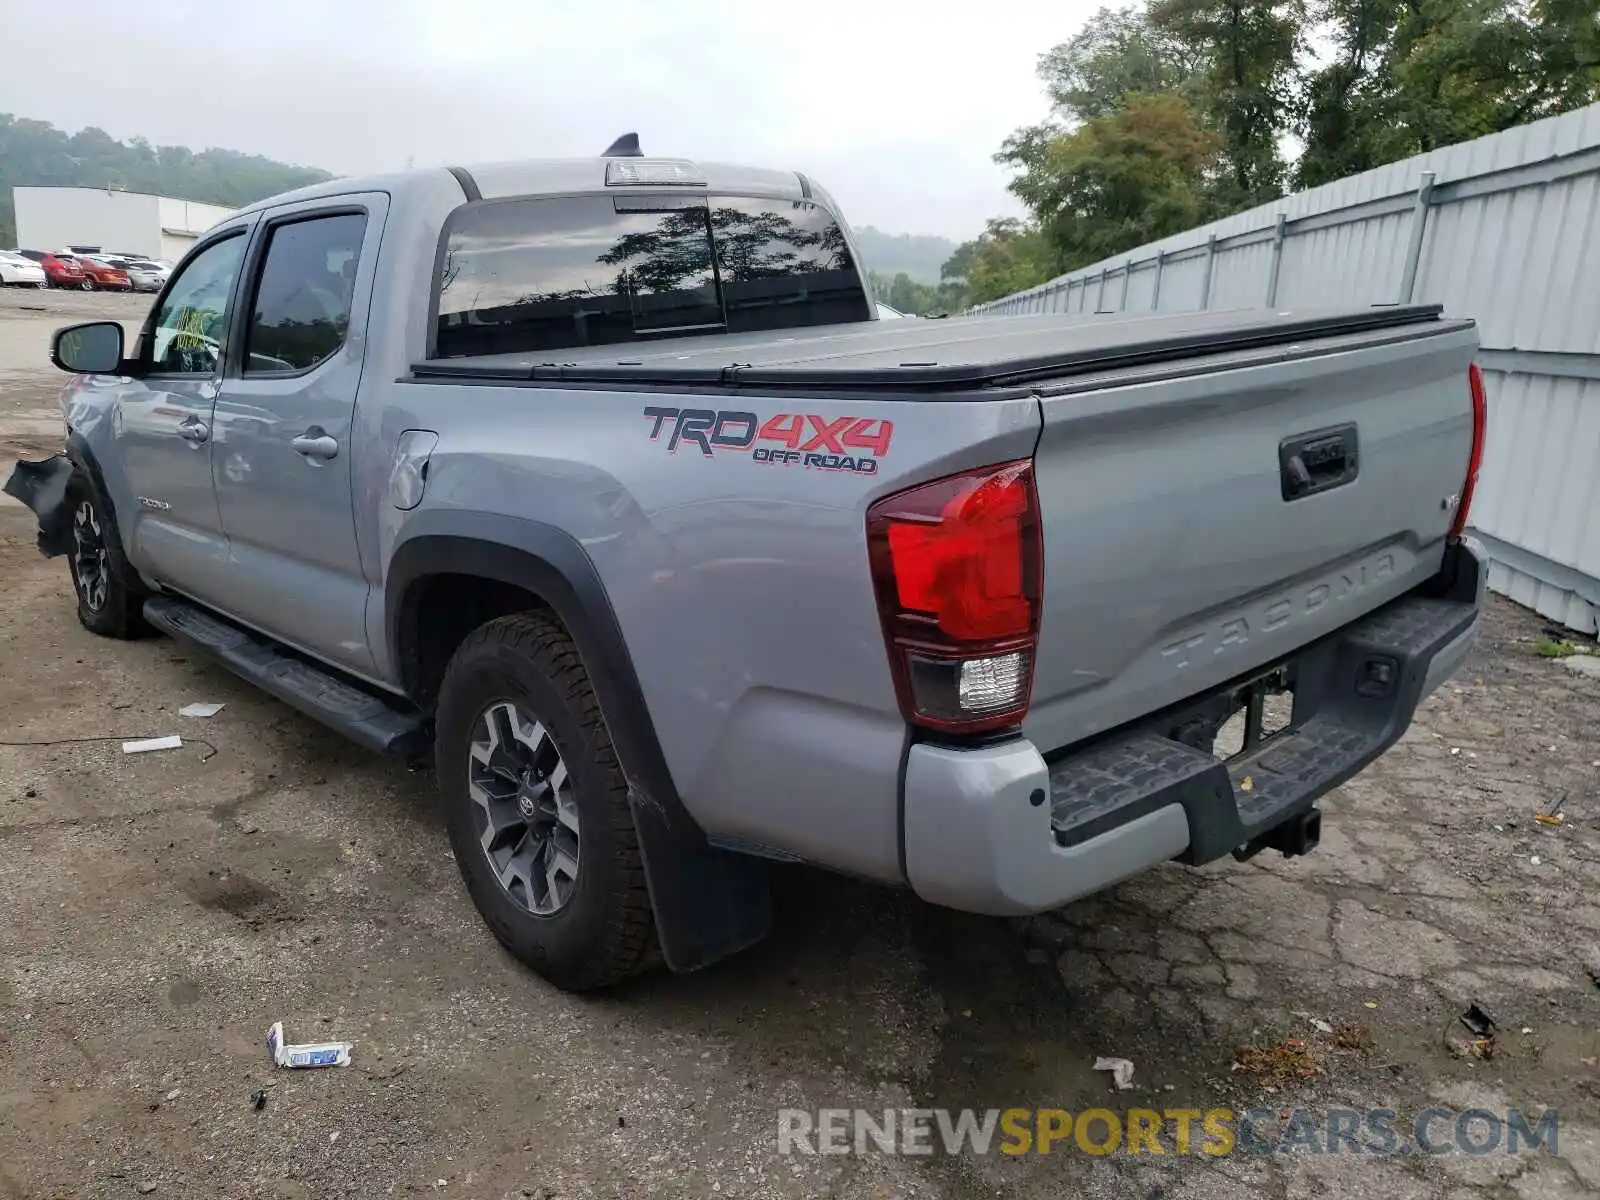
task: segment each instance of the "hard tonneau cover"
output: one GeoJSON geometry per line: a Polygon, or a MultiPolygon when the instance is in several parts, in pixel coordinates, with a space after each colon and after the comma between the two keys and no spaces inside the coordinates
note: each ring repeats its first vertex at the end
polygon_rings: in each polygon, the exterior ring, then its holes
{"type": "Polygon", "coordinates": [[[561,350],[555,357],[507,354],[427,360],[412,367],[415,379],[472,379],[555,384],[654,384],[749,386],[772,388],[884,389],[938,392],[1023,384],[1029,381],[1146,365],[1169,360],[1407,327],[1409,337],[1458,329],[1465,323],[1441,320],[1439,304],[1333,310],[1230,310],[1157,315],[1106,315],[1087,321],[1052,314],[962,318],[949,321],[873,322],[741,335],[716,335],[561,350]]]}

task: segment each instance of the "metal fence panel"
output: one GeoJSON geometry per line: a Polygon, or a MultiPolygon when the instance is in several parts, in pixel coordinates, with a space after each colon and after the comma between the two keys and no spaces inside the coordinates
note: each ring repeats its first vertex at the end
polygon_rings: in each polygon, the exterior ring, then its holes
{"type": "Polygon", "coordinates": [[[1150,262],[1133,269],[1122,307],[1122,311],[1148,311],[1151,307],[1151,302],[1156,280],[1156,263],[1150,262]]]}
{"type": "Polygon", "coordinates": [[[1279,307],[1318,305],[1356,305],[1368,303],[1375,287],[1381,294],[1397,296],[1403,271],[1403,256],[1410,227],[1408,214],[1391,214],[1377,218],[1318,229],[1286,241],[1282,265],[1282,279],[1277,299],[1279,307]]]}
{"type": "Polygon", "coordinates": [[[1477,320],[1491,411],[1484,463],[1472,523],[1493,558],[1489,586],[1580,632],[1600,629],[1600,104],[1588,108],[1398,162],[1274,202],[1079,269],[1028,292],[980,306],[974,312],[1096,312],[1311,306],[1430,301],[1477,320]]]}

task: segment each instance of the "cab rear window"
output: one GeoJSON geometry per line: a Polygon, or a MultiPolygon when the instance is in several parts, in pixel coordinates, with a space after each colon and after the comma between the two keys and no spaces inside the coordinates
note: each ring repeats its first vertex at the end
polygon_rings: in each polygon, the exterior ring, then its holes
{"type": "Polygon", "coordinates": [[[812,202],[730,197],[636,195],[537,198],[466,205],[447,226],[439,276],[435,356],[447,357],[574,348],[698,334],[791,328],[870,320],[868,297],[841,228],[827,210],[812,202]]]}

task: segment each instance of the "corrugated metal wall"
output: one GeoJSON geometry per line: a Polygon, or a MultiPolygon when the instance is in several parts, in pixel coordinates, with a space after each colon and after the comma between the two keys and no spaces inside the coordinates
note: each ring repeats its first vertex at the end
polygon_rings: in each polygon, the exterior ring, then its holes
{"type": "Polygon", "coordinates": [[[1134,311],[1431,301],[1478,321],[1491,411],[1485,460],[1472,515],[1473,528],[1493,557],[1490,587],[1577,631],[1595,633],[1600,622],[1600,104],[1360,174],[1137,249],[976,309],[995,313],[1134,311]]]}

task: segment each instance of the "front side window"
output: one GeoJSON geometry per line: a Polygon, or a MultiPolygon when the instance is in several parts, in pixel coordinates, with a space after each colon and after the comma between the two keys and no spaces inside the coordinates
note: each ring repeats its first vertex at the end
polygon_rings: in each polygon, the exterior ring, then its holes
{"type": "Polygon", "coordinates": [[[355,276],[366,225],[365,214],[348,213],[282,223],[271,230],[253,302],[246,343],[245,373],[305,370],[329,358],[345,343],[350,320],[355,276]]]}
{"type": "Polygon", "coordinates": [[[163,299],[154,320],[151,348],[151,369],[160,373],[215,374],[225,349],[230,299],[240,267],[245,241],[241,232],[207,247],[186,264],[163,299]]]}
{"type": "Polygon", "coordinates": [[[869,319],[867,297],[840,228],[824,208],[811,203],[720,197],[607,195],[529,199],[462,208],[447,230],[440,277],[436,353],[441,357],[513,352],[524,353],[716,332],[786,328],[869,319]]]}

